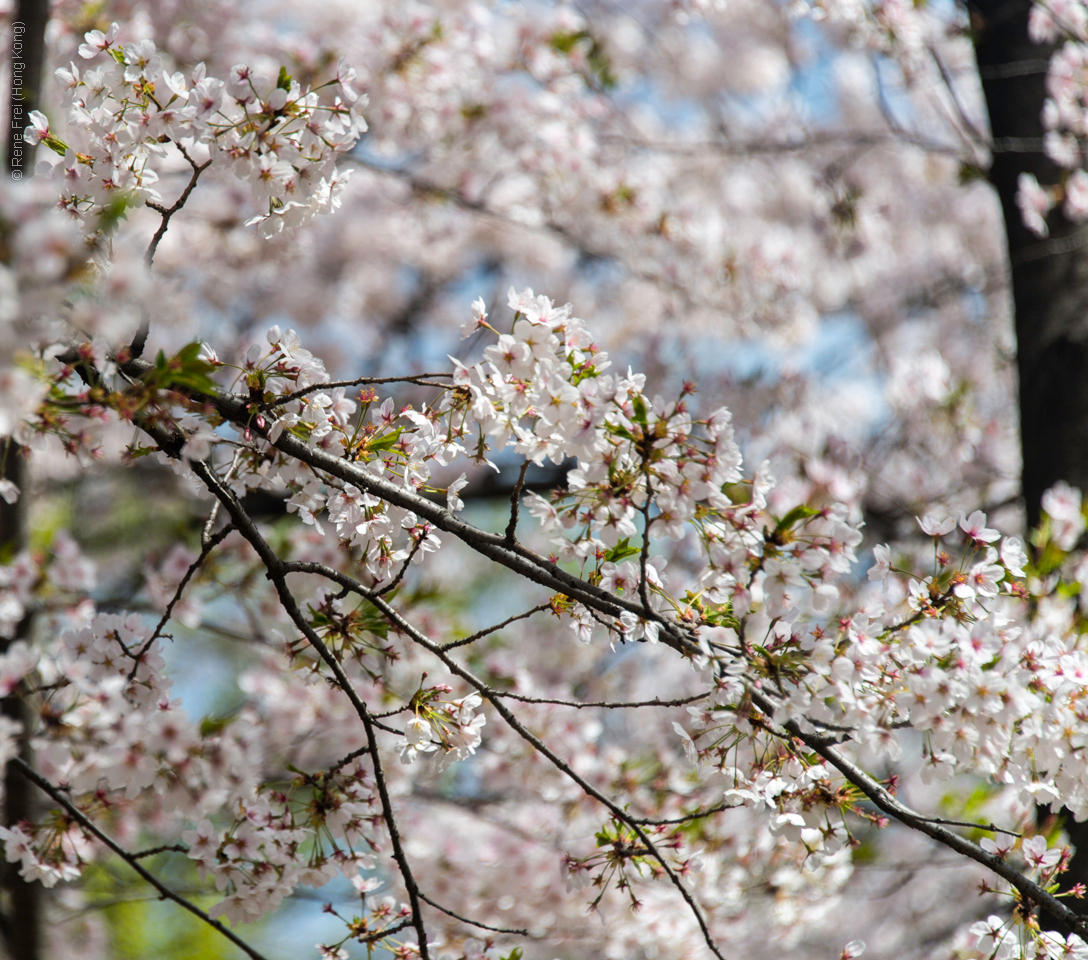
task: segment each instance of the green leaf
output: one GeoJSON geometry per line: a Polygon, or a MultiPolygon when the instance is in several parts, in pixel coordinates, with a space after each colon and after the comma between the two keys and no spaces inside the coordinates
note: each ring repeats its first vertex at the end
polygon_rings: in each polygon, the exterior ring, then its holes
{"type": "Polygon", "coordinates": [[[523,956],[523,950],[519,947],[514,947],[508,955],[504,957],[500,957],[500,960],[522,960],[523,956]]]}
{"type": "Polygon", "coordinates": [[[647,426],[647,409],[645,401],[641,394],[636,394],[633,399],[634,414],[635,412],[634,420],[644,427],[647,426]]]}
{"type": "Polygon", "coordinates": [[[630,431],[623,427],[606,422],[603,427],[608,434],[619,436],[630,441],[634,442],[636,438],[634,436],[630,431]]]}
{"type": "MultiPolygon", "coordinates": [[[[358,612],[358,624],[361,629],[383,639],[388,639],[389,624],[386,618],[378,608],[364,600],[358,612]]],[[[400,591],[394,591],[386,596],[390,600],[400,591]]]]}
{"type": "Polygon", "coordinates": [[[208,716],[202,719],[200,726],[200,731],[201,737],[207,738],[219,734],[232,722],[233,718],[229,716],[225,717],[220,717],[208,716]]]}
{"type": "Polygon", "coordinates": [[[181,348],[178,353],[168,359],[161,350],[156,357],[154,370],[147,378],[148,383],[161,389],[184,389],[212,395],[218,392],[219,387],[209,375],[216,367],[198,355],[203,345],[199,342],[193,342],[181,348]]]}
{"type": "Polygon", "coordinates": [[[817,515],[821,512],[820,511],[807,505],[799,505],[791,510],[777,522],[776,531],[783,531],[788,530],[801,521],[817,515]]]}
{"type": "Polygon", "coordinates": [[[404,428],[398,427],[390,432],[378,438],[367,441],[365,445],[365,450],[377,452],[391,449],[397,442],[404,428]]]}
{"type": "Polygon", "coordinates": [[[980,165],[970,162],[961,162],[957,175],[957,179],[960,186],[965,186],[974,182],[985,180],[987,176],[986,172],[980,165]]]}
{"type": "Polygon", "coordinates": [[[617,563],[629,557],[641,553],[639,548],[630,546],[629,542],[629,538],[623,538],[614,547],[609,550],[605,556],[606,561],[617,563]]]}
{"type": "Polygon", "coordinates": [[[605,50],[597,40],[586,30],[578,31],[562,31],[554,33],[548,40],[552,48],[569,56],[581,42],[589,41],[586,61],[590,71],[602,88],[611,89],[617,85],[617,79],[613,71],[613,64],[605,50]]]}
{"type": "Polygon", "coordinates": [[[568,54],[573,50],[578,41],[588,37],[587,31],[567,31],[554,33],[549,40],[551,46],[558,51],[563,53],[568,54]]]}
{"type": "Polygon", "coordinates": [[[277,88],[290,91],[292,76],[287,73],[287,68],[281,65],[277,81],[277,88]]]}

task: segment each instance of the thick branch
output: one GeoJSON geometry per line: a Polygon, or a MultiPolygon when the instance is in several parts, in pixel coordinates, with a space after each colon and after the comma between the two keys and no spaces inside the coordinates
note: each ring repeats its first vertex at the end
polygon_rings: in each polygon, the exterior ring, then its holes
{"type": "MultiPolygon", "coordinates": [[[[977,844],[949,830],[934,818],[926,817],[901,803],[885,787],[836,749],[836,742],[827,736],[805,733],[793,720],[779,727],[765,719],[762,725],[772,734],[786,740],[797,739],[822,757],[868,797],[870,801],[882,811],[907,826],[930,837],[960,854],[983,865],[1012,885],[1023,897],[1041,907],[1083,937],[1088,937],[1088,918],[1077,914],[1056,897],[998,857],[985,851],[977,844]]],[[[773,715],[774,705],[758,692],[752,691],[753,702],[768,715],[773,715]]]]}

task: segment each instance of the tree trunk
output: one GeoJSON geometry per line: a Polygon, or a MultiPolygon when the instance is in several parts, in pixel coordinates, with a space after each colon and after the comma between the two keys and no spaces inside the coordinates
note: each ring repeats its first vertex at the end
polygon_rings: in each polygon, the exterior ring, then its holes
{"type": "Polygon", "coordinates": [[[1022,456],[1022,490],[1030,527],[1039,521],[1041,496],[1046,489],[1062,478],[1088,492],[1088,228],[1068,222],[1057,210],[1048,219],[1050,238],[1039,238],[1025,228],[1016,201],[1018,176],[1030,172],[1045,186],[1060,183],[1061,170],[1043,154],[1041,113],[1046,96],[1046,64],[1055,47],[1033,44],[1026,33],[1031,0],[982,0],[971,5],[977,57],[995,149],[989,176],[1001,199],[1008,242],[1018,350],[1022,456]]]}
{"type": "MultiPolygon", "coordinates": [[[[1033,44],[1026,31],[1031,0],[979,0],[968,5],[976,40],[976,54],[995,147],[989,177],[1001,200],[1008,243],[1017,345],[1022,458],[1022,490],[1029,528],[1039,523],[1041,494],[1060,479],[1088,493],[1088,227],[1072,224],[1056,209],[1048,218],[1049,238],[1039,238],[1024,226],[1016,200],[1019,174],[1032,173],[1043,187],[1061,182],[1061,169],[1042,153],[1042,111],[1046,96],[1046,67],[1055,46],[1033,44]]],[[[1063,889],[1088,880],[1088,822],[1077,824],[1069,815],[1064,826],[1076,850],[1068,873],[1063,878],[1063,889]]],[[[1043,926],[1067,933],[1061,924],[1044,915],[1043,926]]],[[[1040,809],[1040,820],[1049,814],[1040,809]]]]}
{"type": "MultiPolygon", "coordinates": [[[[29,122],[29,113],[38,107],[43,68],[45,31],[49,16],[49,0],[19,0],[12,22],[10,60],[12,82],[10,94],[10,120],[5,141],[6,163],[10,180],[19,181],[33,174],[30,152],[23,140],[23,130],[29,122]]],[[[38,960],[42,955],[41,931],[42,889],[38,883],[27,883],[18,874],[17,864],[4,862],[0,867],[0,892],[3,896],[0,911],[0,932],[11,960],[38,960]]],[[[10,440],[0,442],[0,475],[16,484],[22,492],[17,502],[11,505],[0,499],[0,562],[8,560],[27,546],[27,519],[28,473],[26,463],[16,443],[10,440]]],[[[9,767],[4,777],[4,823],[10,826],[34,817],[34,798],[31,784],[9,767]]],[[[23,700],[14,695],[0,701],[0,713],[23,724],[25,733],[20,742],[20,756],[30,763],[29,731],[32,719],[23,700]]],[[[28,615],[19,626],[16,637],[26,636],[31,620],[28,615]]]]}

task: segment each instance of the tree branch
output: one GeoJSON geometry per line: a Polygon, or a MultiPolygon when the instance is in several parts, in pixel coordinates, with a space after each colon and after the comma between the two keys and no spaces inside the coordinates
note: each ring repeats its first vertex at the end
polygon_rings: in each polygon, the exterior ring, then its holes
{"type": "Polygon", "coordinates": [[[522,463],[519,474],[510,495],[510,518],[504,534],[505,542],[511,545],[515,543],[521,494],[524,486],[526,474],[531,462],[527,460],[522,463]]]}
{"type": "MultiPolygon", "coordinates": [[[[212,470],[204,462],[195,462],[190,464],[197,475],[231,515],[233,523],[258,554],[288,616],[329,667],[336,679],[338,685],[348,698],[363,723],[385,820],[393,849],[393,857],[401,872],[408,894],[413,913],[413,924],[418,935],[421,960],[429,960],[429,953],[419,900],[419,891],[403,849],[394,815],[392,803],[385,782],[376,742],[375,722],[339,663],[303,616],[286,582],[285,565],[270,547],[229,489],[224,487],[212,470]]],[[[371,597],[372,602],[381,602],[379,598],[371,597]]]]}
{"type": "Polygon", "coordinates": [[[231,523],[224,527],[205,542],[199,555],[190,565],[177,587],[156,627],[137,653],[131,655],[135,661],[127,679],[127,684],[132,684],[142,659],[155,641],[160,637],[165,626],[170,619],[174,608],[179,601],[186,586],[196,571],[200,568],[212,549],[224,540],[235,529],[231,523]]]}
{"type": "Polygon", "coordinates": [[[494,932],[529,937],[529,931],[522,929],[518,929],[502,928],[488,925],[468,918],[460,915],[449,909],[444,907],[420,892],[420,898],[439,911],[464,923],[494,932]]]}
{"type": "Polygon", "coordinates": [[[466,668],[455,661],[440,647],[417,630],[382,598],[373,598],[372,602],[381,610],[390,623],[441,660],[449,670],[471,685],[482,697],[488,700],[496,711],[516,733],[529,743],[558,769],[581,788],[583,792],[605,806],[616,819],[629,827],[661,866],[671,883],[675,886],[695,917],[708,947],[719,960],[725,960],[713,938],[701,911],[690,892],[642,828],[627,812],[584,779],[542,741],[528,730],[504,704],[500,695],[466,668]]]}
{"type": "Polygon", "coordinates": [[[18,756],[7,761],[66,811],[68,816],[126,862],[143,880],[158,890],[162,898],[169,899],[197,917],[232,942],[253,960],[268,960],[264,956],[221,923],[161,882],[138,862],[138,857],[148,853],[134,855],[125,850],[99,828],[69,800],[57,787],[41,776],[18,756]]]}
{"type": "Polygon", "coordinates": [[[928,818],[901,803],[881,784],[841,753],[827,737],[805,733],[793,720],[779,727],[768,718],[773,715],[773,704],[760,693],[749,688],[753,702],[768,715],[761,723],[769,732],[783,740],[798,739],[841,772],[846,779],[859,789],[882,811],[905,825],[934,839],[958,853],[986,867],[1017,889],[1022,896],[1041,907],[1083,937],[1088,937],[1088,918],[1073,911],[1053,895],[1001,859],[989,853],[973,842],[949,830],[934,818],[928,818]]]}
{"type": "Polygon", "coordinates": [[[447,373],[424,373],[410,376],[381,378],[363,377],[346,380],[321,382],[278,398],[262,405],[261,410],[270,410],[306,396],[312,393],[330,389],[345,388],[354,386],[375,385],[394,383],[405,383],[419,386],[452,389],[455,384],[432,381],[430,378],[451,376],[447,373]]]}
{"type": "Polygon", "coordinates": [[[146,205],[161,214],[162,219],[145,253],[145,263],[150,268],[153,264],[157,248],[168,228],[171,218],[184,206],[196,185],[200,176],[212,163],[211,157],[202,164],[197,164],[181,144],[174,142],[177,147],[191,167],[193,172],[187,185],[179,197],[171,207],[166,208],[159,204],[150,202],[146,205]]]}
{"type": "Polygon", "coordinates": [[[447,651],[470,644],[491,634],[517,621],[531,617],[537,613],[551,609],[550,603],[544,603],[522,613],[514,615],[499,623],[485,628],[459,640],[449,642],[441,646],[442,651],[447,651]]]}

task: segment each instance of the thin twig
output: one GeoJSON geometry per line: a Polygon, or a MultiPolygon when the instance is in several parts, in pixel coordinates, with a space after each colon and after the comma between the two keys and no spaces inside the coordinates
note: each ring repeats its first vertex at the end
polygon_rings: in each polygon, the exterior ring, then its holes
{"type": "Polygon", "coordinates": [[[162,218],[161,222],[153,237],[145,254],[145,263],[150,268],[153,264],[158,245],[168,229],[171,218],[184,206],[193,190],[200,176],[212,163],[212,157],[201,164],[197,164],[182,145],[174,143],[190,165],[193,171],[189,182],[179,197],[171,207],[167,208],[157,203],[150,202],[146,205],[161,214],[162,218]]]}
{"type": "Polygon", "coordinates": [[[511,510],[509,522],[505,531],[505,539],[510,544],[515,543],[520,501],[526,475],[530,462],[526,459],[521,466],[518,478],[512,490],[510,497],[511,510]]]}
{"type": "Polygon", "coordinates": [[[919,819],[928,822],[948,826],[956,826],[1003,834],[1019,838],[1023,837],[1021,833],[1011,830],[999,827],[992,823],[987,824],[934,817],[925,817],[919,816],[919,819]]]}
{"type": "Polygon", "coordinates": [[[684,816],[673,818],[663,819],[641,818],[632,818],[639,824],[651,826],[660,826],[685,823],[704,818],[720,812],[732,809],[736,809],[737,805],[722,804],[715,807],[684,816]]]}
{"type": "Polygon", "coordinates": [[[537,613],[551,609],[550,603],[543,603],[527,611],[510,617],[500,623],[485,628],[464,638],[442,645],[441,650],[447,651],[470,644],[491,634],[517,621],[531,617],[537,613]]]}
{"type": "Polygon", "coordinates": [[[131,854],[132,859],[141,859],[166,852],[173,852],[188,853],[189,848],[180,844],[170,844],[147,849],[131,854]]]}
{"type": "Polygon", "coordinates": [[[364,935],[360,935],[355,938],[358,942],[366,944],[374,943],[378,941],[386,938],[412,925],[411,919],[407,919],[396,924],[364,935]]]}
{"type": "Polygon", "coordinates": [[[330,773],[335,773],[352,761],[362,756],[369,754],[371,749],[369,745],[367,745],[351,752],[328,768],[330,773]]]}
{"type": "Polygon", "coordinates": [[[142,659],[155,641],[160,637],[165,626],[172,616],[173,611],[190,579],[201,566],[211,551],[233,531],[233,525],[228,523],[225,527],[210,537],[198,556],[190,565],[175,591],[156,627],[137,653],[133,654],[134,663],[127,679],[127,684],[132,684],[142,659]]]}
{"type": "Polygon", "coordinates": [[[163,898],[171,900],[194,915],[228,939],[254,960],[267,960],[264,956],[244,941],[228,928],[195,905],[166,886],[140,864],[135,856],[124,849],[100,829],[83,813],[69,801],[57,787],[41,776],[18,756],[7,761],[38,787],[65,810],[67,814],[85,830],[119,856],[144,880],[160,892],[163,898]]]}
{"type": "MultiPolygon", "coordinates": [[[[201,542],[202,546],[208,544],[212,535],[212,531],[218,516],[221,504],[216,500],[202,529],[201,536],[201,542]]],[[[241,460],[244,449],[240,449],[236,450],[230,466],[225,475],[224,479],[228,481],[233,477],[241,460]]]]}
{"type": "Polygon", "coordinates": [[[397,574],[387,585],[373,592],[377,596],[383,596],[390,593],[400,585],[404,578],[413,560],[421,548],[424,538],[423,536],[416,538],[409,553],[397,574]]]}
{"type": "Polygon", "coordinates": [[[460,921],[479,928],[499,933],[529,937],[529,931],[521,929],[502,928],[488,925],[468,918],[460,915],[449,909],[444,907],[420,892],[420,898],[439,911],[460,921]]]}
{"type": "Polygon", "coordinates": [[[542,698],[533,697],[510,692],[494,690],[496,696],[528,703],[545,704],[564,706],[580,709],[589,708],[624,709],[646,707],[673,707],[686,705],[708,697],[709,691],[683,698],[669,701],[663,701],[658,699],[636,702],[616,702],[604,701],[584,702],[542,698]]]}
{"type": "Polygon", "coordinates": [[[343,387],[397,383],[407,383],[419,386],[435,387],[445,389],[452,389],[455,384],[443,382],[433,382],[428,378],[441,377],[450,377],[449,373],[424,373],[412,376],[379,378],[362,377],[349,380],[321,382],[272,400],[261,405],[261,410],[267,410],[290,402],[318,391],[343,387]]]}

